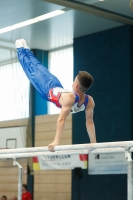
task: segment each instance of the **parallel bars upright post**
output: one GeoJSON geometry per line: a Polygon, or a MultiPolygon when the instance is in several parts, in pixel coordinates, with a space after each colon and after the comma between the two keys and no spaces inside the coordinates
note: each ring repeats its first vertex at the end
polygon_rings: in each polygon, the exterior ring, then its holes
{"type": "Polygon", "coordinates": [[[19,171],[18,176],[18,200],[21,200],[22,198],[22,167],[17,161],[16,163],[16,159],[15,157],[13,164],[13,165],[17,165],[18,167],[18,173],[19,171]]]}
{"type": "Polygon", "coordinates": [[[128,163],[127,176],[127,194],[128,200],[133,200],[133,163],[131,155],[131,152],[127,151],[125,152],[125,156],[126,158],[128,163]]]}

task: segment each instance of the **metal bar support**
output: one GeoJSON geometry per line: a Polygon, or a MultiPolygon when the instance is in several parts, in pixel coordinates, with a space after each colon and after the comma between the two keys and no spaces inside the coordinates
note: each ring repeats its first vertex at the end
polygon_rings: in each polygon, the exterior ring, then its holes
{"type": "Polygon", "coordinates": [[[127,160],[128,164],[127,175],[127,198],[128,196],[127,200],[133,200],[133,163],[131,155],[131,152],[127,151],[125,151],[125,156],[127,160]]]}
{"type": "Polygon", "coordinates": [[[18,167],[18,173],[19,171],[18,176],[18,200],[22,200],[22,166],[17,162],[15,158],[14,157],[13,165],[18,167]]]}

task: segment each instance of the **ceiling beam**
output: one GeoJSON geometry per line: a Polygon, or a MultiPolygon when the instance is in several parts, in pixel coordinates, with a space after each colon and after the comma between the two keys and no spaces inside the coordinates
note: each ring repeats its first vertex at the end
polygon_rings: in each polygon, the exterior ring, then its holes
{"type": "Polygon", "coordinates": [[[133,25],[133,18],[123,15],[113,12],[109,11],[104,9],[98,8],[94,6],[82,3],[74,1],[64,0],[42,0],[48,2],[55,4],[56,4],[67,7],[68,8],[69,8],[81,11],[101,17],[111,20],[124,24],[133,25]]]}

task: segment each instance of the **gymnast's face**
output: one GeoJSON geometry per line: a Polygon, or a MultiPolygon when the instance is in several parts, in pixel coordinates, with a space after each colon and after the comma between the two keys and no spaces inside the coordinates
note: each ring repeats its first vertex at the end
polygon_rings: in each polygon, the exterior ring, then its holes
{"type": "Polygon", "coordinates": [[[72,85],[73,92],[74,91],[76,91],[78,87],[78,82],[77,75],[72,85]]]}

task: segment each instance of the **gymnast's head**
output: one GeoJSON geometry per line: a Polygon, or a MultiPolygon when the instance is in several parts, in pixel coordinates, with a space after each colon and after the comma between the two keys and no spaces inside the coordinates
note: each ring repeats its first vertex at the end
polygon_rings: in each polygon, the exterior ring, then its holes
{"type": "Polygon", "coordinates": [[[81,92],[85,93],[91,86],[93,83],[93,78],[88,72],[84,71],[79,71],[79,72],[74,81],[72,85],[73,91],[77,92],[81,92]]]}

